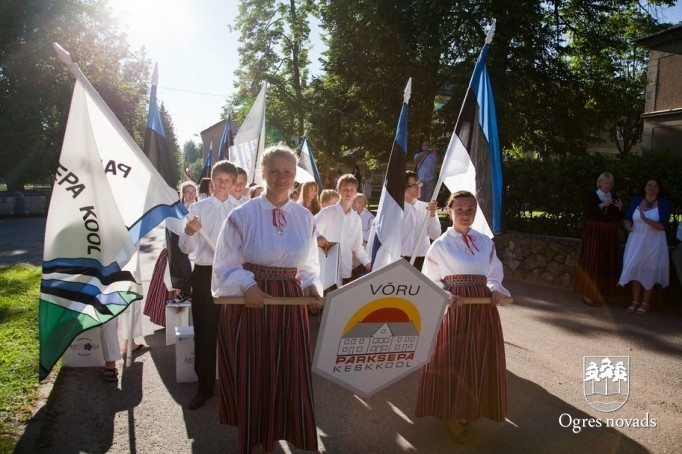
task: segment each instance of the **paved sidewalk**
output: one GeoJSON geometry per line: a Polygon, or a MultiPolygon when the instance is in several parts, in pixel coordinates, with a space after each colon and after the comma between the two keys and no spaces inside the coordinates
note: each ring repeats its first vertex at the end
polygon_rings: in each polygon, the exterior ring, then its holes
{"type": "MultiPolygon", "coordinates": [[[[460,442],[453,440],[444,424],[432,418],[414,418],[417,374],[412,374],[366,400],[314,374],[316,416],[321,451],[332,453],[568,452],[681,452],[682,406],[680,380],[682,341],[682,320],[679,307],[664,301],[666,293],[656,295],[654,312],[645,316],[624,313],[625,300],[600,308],[586,307],[574,293],[518,281],[505,281],[515,298],[515,305],[500,309],[505,335],[508,375],[509,414],[507,423],[475,422],[471,436],[460,442]],[[610,415],[591,409],[582,395],[581,359],[583,355],[631,355],[633,376],[630,399],[622,409],[610,415]],[[645,414],[657,420],[656,428],[583,428],[578,434],[558,423],[562,413],[577,419],[601,418],[642,419],[645,414]]],[[[118,385],[100,380],[101,368],[62,368],[45,404],[30,422],[16,450],[20,453],[237,453],[237,429],[218,424],[215,397],[199,410],[189,412],[187,404],[195,393],[195,383],[176,384],[174,346],[165,346],[165,330],[144,318],[144,339],[152,350],[135,357],[132,367],[123,369],[118,385]]],[[[143,242],[143,279],[147,285],[153,265],[161,246],[162,230],[156,229],[153,240],[143,242]]],[[[312,319],[311,330],[315,338],[319,325],[319,319],[312,319]]],[[[276,452],[293,452],[284,442],[276,452]]]]}

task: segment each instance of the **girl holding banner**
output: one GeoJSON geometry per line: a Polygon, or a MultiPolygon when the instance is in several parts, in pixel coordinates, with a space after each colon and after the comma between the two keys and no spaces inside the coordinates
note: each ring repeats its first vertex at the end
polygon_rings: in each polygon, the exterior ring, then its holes
{"type": "Polygon", "coordinates": [[[311,371],[312,356],[307,307],[300,305],[264,305],[264,297],[319,297],[322,290],[319,278],[319,262],[312,214],[306,208],[289,200],[289,191],[294,185],[297,159],[292,150],[283,146],[274,146],[265,151],[262,161],[262,175],[265,186],[264,194],[234,209],[227,218],[217,242],[213,269],[212,292],[214,297],[244,295],[245,304],[224,305],[221,312],[218,345],[220,387],[219,414],[221,423],[238,427],[241,453],[263,450],[273,453],[277,440],[285,439],[301,450],[317,450],[317,438],[315,421],[311,371]]]}
{"type": "Polygon", "coordinates": [[[496,421],[504,421],[507,413],[506,373],[503,333],[496,305],[511,294],[502,286],[503,272],[502,265],[495,252],[494,244],[490,238],[470,228],[476,215],[477,203],[474,195],[467,191],[457,191],[451,195],[446,208],[454,225],[433,243],[427,252],[423,270],[424,274],[452,294],[451,303],[446,311],[430,361],[421,371],[419,380],[416,413],[418,417],[430,415],[447,422],[453,435],[459,437],[465,433],[471,422],[483,417],[496,421]],[[463,304],[465,297],[490,297],[491,304],[463,304]]]}

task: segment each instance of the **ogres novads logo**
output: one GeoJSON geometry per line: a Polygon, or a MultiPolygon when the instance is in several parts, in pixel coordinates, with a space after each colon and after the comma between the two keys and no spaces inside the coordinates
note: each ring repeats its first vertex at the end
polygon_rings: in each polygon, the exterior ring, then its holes
{"type": "Polygon", "coordinates": [[[594,409],[604,412],[612,412],[617,410],[625,404],[629,396],[630,372],[630,356],[583,356],[583,380],[584,394],[587,401],[594,409]]]}

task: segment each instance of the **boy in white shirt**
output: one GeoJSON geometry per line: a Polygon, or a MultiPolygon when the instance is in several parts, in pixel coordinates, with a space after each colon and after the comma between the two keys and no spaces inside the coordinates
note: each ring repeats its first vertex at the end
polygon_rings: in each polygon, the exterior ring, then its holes
{"type": "Polygon", "coordinates": [[[401,255],[410,262],[413,252],[416,256],[414,266],[421,271],[423,264],[425,255],[431,243],[429,239],[434,240],[438,238],[441,234],[441,227],[440,222],[436,214],[437,203],[435,200],[428,203],[420,200],[421,190],[422,184],[419,180],[417,173],[413,171],[406,171],[405,179],[404,206],[402,237],[402,248],[401,255]],[[418,239],[417,236],[424,222],[428,223],[424,235],[418,239]]]}
{"type": "Polygon", "coordinates": [[[339,243],[340,251],[340,258],[339,271],[343,284],[350,282],[353,268],[353,258],[357,259],[367,271],[371,271],[371,262],[363,246],[362,225],[360,217],[352,208],[354,198],[357,192],[358,180],[351,174],[345,174],[340,177],[337,183],[337,191],[341,197],[338,203],[322,209],[315,217],[317,239],[319,247],[326,248],[332,243],[339,243]]]}
{"type": "Polygon", "coordinates": [[[242,167],[236,166],[238,174],[236,180],[232,186],[230,190],[230,194],[229,199],[233,205],[238,206],[244,203],[249,200],[248,196],[244,194],[248,178],[247,173],[242,167]]]}
{"type": "Polygon", "coordinates": [[[211,289],[212,269],[214,257],[214,248],[198,233],[201,229],[215,245],[226,217],[236,207],[229,199],[231,189],[238,176],[237,168],[230,162],[223,160],[213,166],[211,175],[214,191],[210,197],[190,205],[188,209],[191,220],[187,222],[179,240],[179,246],[182,252],[193,255],[195,264],[191,276],[192,298],[192,315],[194,324],[195,360],[194,368],[197,375],[197,393],[188,406],[191,411],[203,406],[205,402],[213,396],[216,376],[216,350],[220,312],[220,305],[214,304],[211,289]]]}
{"type": "Polygon", "coordinates": [[[339,194],[333,189],[323,189],[320,194],[320,201],[321,209],[335,204],[340,200],[339,194]]]}
{"type": "Polygon", "coordinates": [[[363,247],[367,243],[372,223],[375,217],[372,213],[367,210],[367,206],[368,202],[367,197],[362,193],[357,193],[353,201],[353,209],[357,212],[360,217],[362,222],[363,242],[363,247]]]}

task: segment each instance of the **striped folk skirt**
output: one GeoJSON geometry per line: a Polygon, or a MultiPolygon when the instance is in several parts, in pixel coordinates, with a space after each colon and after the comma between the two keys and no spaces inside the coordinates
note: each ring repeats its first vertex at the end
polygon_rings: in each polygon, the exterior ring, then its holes
{"type": "MultiPolygon", "coordinates": [[[[250,453],[255,446],[262,445],[265,451],[273,451],[277,440],[286,440],[298,449],[317,451],[317,437],[315,421],[311,370],[312,358],[307,306],[283,306],[267,305],[259,309],[251,309],[241,305],[224,305],[221,310],[218,340],[218,362],[220,386],[219,415],[221,423],[238,427],[240,453],[250,453]]],[[[261,290],[273,296],[301,297],[303,293],[295,277],[297,269],[268,267],[245,264],[244,268],[254,272],[257,284],[261,290]]]]}
{"type": "Polygon", "coordinates": [[[165,308],[167,301],[173,299],[174,292],[168,290],[164,282],[164,276],[168,260],[168,253],[165,247],[160,253],[155,264],[148,291],[143,313],[149,317],[152,323],[165,327],[165,308]]]}
{"type": "Polygon", "coordinates": [[[613,222],[607,222],[587,221],[581,242],[574,287],[576,293],[600,303],[604,303],[606,298],[613,297],[619,277],[621,266],[618,238],[618,224],[613,222]]]}
{"type": "MultiPolygon", "coordinates": [[[[442,420],[465,419],[469,421],[486,418],[496,421],[504,421],[507,411],[506,370],[503,334],[499,314],[495,305],[478,304],[463,306],[455,309],[448,307],[429,363],[421,369],[418,384],[416,413],[418,417],[430,415],[442,420]]],[[[472,297],[491,296],[486,284],[486,277],[475,275],[446,276],[444,283],[452,293],[472,297]]]]}

